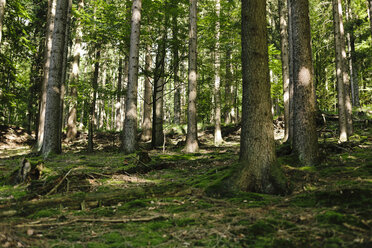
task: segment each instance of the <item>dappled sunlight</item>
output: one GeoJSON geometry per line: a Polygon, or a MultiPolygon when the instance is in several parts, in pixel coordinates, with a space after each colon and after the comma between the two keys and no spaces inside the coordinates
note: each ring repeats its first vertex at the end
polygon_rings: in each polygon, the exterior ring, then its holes
{"type": "Polygon", "coordinates": [[[312,82],[311,70],[309,68],[303,67],[302,67],[299,73],[299,79],[301,83],[301,85],[305,86],[305,87],[310,85],[312,82]]]}

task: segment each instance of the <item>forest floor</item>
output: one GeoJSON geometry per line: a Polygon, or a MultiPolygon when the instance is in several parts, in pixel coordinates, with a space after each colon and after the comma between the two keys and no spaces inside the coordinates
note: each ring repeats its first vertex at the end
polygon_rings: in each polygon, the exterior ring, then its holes
{"type": "Polygon", "coordinates": [[[195,154],[182,154],[182,130],[168,128],[166,147],[151,150],[146,142],[141,144],[141,152],[125,156],[119,152],[119,133],[97,133],[95,137],[95,153],[87,153],[85,135],[81,134],[78,140],[69,144],[63,144],[63,154],[46,159],[32,154],[28,145],[30,138],[23,129],[2,126],[0,140],[0,247],[287,247],[372,247],[372,133],[371,116],[366,116],[370,123],[361,120],[355,124],[355,132],[349,143],[337,144],[336,123],[330,122],[318,129],[321,133],[319,140],[322,161],[315,167],[298,167],[287,146],[277,145],[278,159],[293,189],[292,194],[280,196],[241,192],[225,192],[221,183],[238,161],[239,143],[239,126],[227,126],[223,128],[225,143],[219,147],[213,146],[213,127],[206,128],[199,133],[201,145],[200,152],[195,154]],[[31,164],[31,172],[22,184],[18,182],[22,164],[31,164]]]}

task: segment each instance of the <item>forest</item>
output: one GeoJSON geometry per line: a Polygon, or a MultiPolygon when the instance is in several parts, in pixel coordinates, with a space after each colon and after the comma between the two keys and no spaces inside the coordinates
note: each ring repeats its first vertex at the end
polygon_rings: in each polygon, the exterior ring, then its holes
{"type": "Polygon", "coordinates": [[[0,247],[286,247],[372,247],[372,0],[28,0],[0,0],[0,247]]]}

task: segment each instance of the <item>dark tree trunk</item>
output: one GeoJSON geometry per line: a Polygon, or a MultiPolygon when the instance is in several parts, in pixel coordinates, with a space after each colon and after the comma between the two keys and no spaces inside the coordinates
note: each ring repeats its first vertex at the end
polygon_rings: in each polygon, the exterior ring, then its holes
{"type": "Polygon", "coordinates": [[[0,0],[0,43],[1,45],[2,37],[2,33],[3,21],[5,12],[6,0],[0,0]]]}
{"type": "Polygon", "coordinates": [[[151,47],[149,44],[147,47],[145,62],[145,78],[144,85],[145,83],[144,95],[143,112],[142,131],[141,140],[143,141],[147,141],[151,140],[152,132],[151,114],[152,106],[151,102],[152,92],[152,87],[150,79],[152,63],[151,47]]]}

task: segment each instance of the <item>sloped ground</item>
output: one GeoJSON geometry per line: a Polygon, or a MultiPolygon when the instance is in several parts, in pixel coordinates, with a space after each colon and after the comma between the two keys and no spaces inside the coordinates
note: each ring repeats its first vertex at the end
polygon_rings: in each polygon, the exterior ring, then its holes
{"type": "Polygon", "coordinates": [[[337,144],[334,134],[322,134],[319,141],[323,159],[318,166],[298,168],[285,146],[278,146],[278,158],[293,188],[293,193],[286,196],[276,196],[239,192],[224,192],[223,181],[237,162],[238,156],[239,127],[230,126],[223,129],[226,142],[222,147],[214,147],[211,143],[212,131],[206,128],[201,134],[202,150],[196,154],[182,154],[181,137],[176,130],[167,134],[169,146],[156,150],[146,150],[147,144],[141,144],[142,152],[125,156],[118,152],[119,141],[118,134],[97,134],[97,152],[89,154],[82,150],[85,140],[79,140],[72,144],[65,144],[66,153],[46,160],[30,154],[25,157],[34,165],[38,165],[42,172],[38,178],[19,185],[10,185],[9,179],[24,157],[13,154],[1,154],[0,167],[0,246],[5,247],[302,247],[372,247],[372,126],[360,126],[348,144],[337,144]]]}

